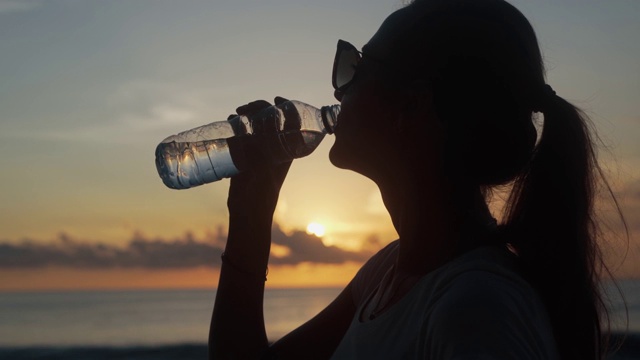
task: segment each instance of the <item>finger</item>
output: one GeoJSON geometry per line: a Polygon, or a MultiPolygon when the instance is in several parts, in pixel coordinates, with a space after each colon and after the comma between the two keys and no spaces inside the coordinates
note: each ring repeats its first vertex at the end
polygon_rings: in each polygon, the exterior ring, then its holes
{"type": "Polygon", "coordinates": [[[236,111],[239,115],[250,115],[260,111],[264,109],[265,108],[272,106],[270,103],[264,100],[257,100],[244,105],[243,105],[237,108],[236,111]]]}
{"type": "Polygon", "coordinates": [[[279,105],[290,100],[287,99],[279,96],[276,96],[274,100],[274,103],[277,105],[279,105]]]}

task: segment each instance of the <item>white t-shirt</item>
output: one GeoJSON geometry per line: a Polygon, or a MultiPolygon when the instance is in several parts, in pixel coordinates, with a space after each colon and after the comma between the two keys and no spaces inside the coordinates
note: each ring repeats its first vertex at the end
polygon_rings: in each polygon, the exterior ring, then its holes
{"type": "Polygon", "coordinates": [[[369,260],[357,274],[352,286],[357,311],[348,330],[331,359],[374,359],[483,360],[516,360],[538,359],[551,360],[559,358],[546,310],[535,290],[514,271],[513,255],[506,250],[496,247],[482,247],[469,251],[421,278],[407,294],[379,316],[371,320],[361,321],[360,316],[367,300],[385,272],[390,268],[395,260],[398,246],[397,241],[390,244],[369,260]]]}

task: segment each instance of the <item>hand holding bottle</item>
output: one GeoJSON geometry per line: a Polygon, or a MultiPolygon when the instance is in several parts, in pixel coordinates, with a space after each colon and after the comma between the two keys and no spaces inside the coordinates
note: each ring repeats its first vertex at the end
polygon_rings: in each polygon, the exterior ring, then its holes
{"type": "MultiPolygon", "coordinates": [[[[223,259],[209,335],[209,344],[213,357],[228,355],[228,349],[245,352],[241,357],[253,358],[268,346],[264,323],[263,312],[264,282],[266,275],[271,242],[271,228],[273,215],[281,187],[291,164],[291,160],[277,163],[263,160],[266,155],[264,147],[260,142],[250,141],[245,144],[245,152],[255,166],[239,173],[231,178],[228,201],[229,215],[229,231],[223,259]]],[[[262,99],[237,108],[237,114],[249,118],[272,105],[262,99]]],[[[276,106],[288,100],[276,96],[275,102],[276,106]]],[[[234,114],[229,118],[238,118],[234,114]]]]}
{"type": "MultiPolygon", "coordinates": [[[[245,153],[251,158],[250,162],[255,165],[249,169],[231,178],[228,201],[227,203],[231,216],[238,215],[251,217],[258,216],[258,217],[267,216],[271,218],[275,209],[280,190],[291,164],[291,160],[278,163],[274,163],[266,159],[265,149],[257,141],[245,144],[245,153]]],[[[268,101],[258,100],[236,108],[237,114],[229,115],[230,119],[238,115],[249,117],[272,106],[268,101]]],[[[273,100],[276,106],[283,104],[288,99],[277,97],[273,100]]]]}

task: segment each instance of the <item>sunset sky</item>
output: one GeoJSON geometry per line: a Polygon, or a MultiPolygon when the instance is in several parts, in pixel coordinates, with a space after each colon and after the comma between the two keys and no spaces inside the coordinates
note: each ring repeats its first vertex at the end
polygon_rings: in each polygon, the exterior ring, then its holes
{"type": "MultiPolygon", "coordinates": [[[[87,288],[215,287],[220,253],[225,241],[227,180],[179,192],[165,187],[157,174],[154,162],[154,147],[166,136],[214,121],[224,120],[236,107],[256,99],[271,100],[277,95],[315,105],[335,104],[329,75],[338,38],[362,47],[389,13],[403,6],[400,0],[234,0],[196,1],[144,0],[122,1],[74,0],[0,0],[0,235],[0,291],[87,288]]],[[[537,32],[548,69],[548,81],[559,94],[587,111],[608,147],[602,151],[602,159],[632,232],[625,263],[620,262],[627,245],[618,240],[606,245],[619,276],[640,276],[640,229],[640,41],[640,2],[635,0],[511,1],[529,18],[537,32]]],[[[354,173],[333,168],[327,157],[333,138],[329,136],[311,156],[295,161],[283,189],[274,227],[274,246],[268,286],[320,286],[345,284],[376,249],[396,238],[374,183],[354,173]],[[323,225],[326,233],[320,238],[304,231],[311,222],[323,225]]]]}

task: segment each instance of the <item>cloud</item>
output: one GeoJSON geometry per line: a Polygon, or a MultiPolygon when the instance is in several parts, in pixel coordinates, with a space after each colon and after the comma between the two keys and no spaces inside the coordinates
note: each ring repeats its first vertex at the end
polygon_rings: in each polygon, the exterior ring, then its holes
{"type": "Polygon", "coordinates": [[[101,243],[92,243],[76,240],[62,233],[54,243],[47,244],[30,240],[24,240],[17,244],[0,243],[0,268],[36,268],[50,266],[58,266],[74,268],[113,268],[117,267],[130,268],[136,267],[153,269],[194,267],[204,265],[215,265],[215,260],[219,257],[221,250],[206,242],[196,241],[190,233],[179,239],[147,239],[140,234],[134,234],[127,246],[123,248],[101,243]]]}
{"type": "Polygon", "coordinates": [[[144,141],[160,141],[167,136],[215,121],[226,120],[228,114],[215,118],[211,117],[219,104],[209,99],[221,98],[215,90],[175,83],[168,83],[139,80],[116,85],[103,103],[104,107],[93,109],[90,120],[59,124],[55,128],[45,127],[37,129],[23,127],[19,124],[14,124],[15,129],[4,129],[0,137],[71,142],[135,144],[144,141]]]}
{"type": "MultiPolygon", "coordinates": [[[[0,269],[23,269],[53,266],[82,269],[136,268],[155,269],[172,269],[202,267],[219,267],[221,255],[227,234],[220,232],[211,234],[200,240],[188,233],[180,238],[169,239],[157,238],[148,238],[140,233],[135,233],[124,248],[99,242],[80,241],[62,233],[54,242],[50,243],[25,239],[17,243],[0,242],[0,269]]],[[[274,244],[290,249],[283,257],[271,256],[271,265],[295,265],[305,262],[329,264],[338,264],[352,261],[363,262],[372,254],[368,252],[350,252],[334,246],[325,246],[319,238],[302,231],[295,231],[291,234],[285,234],[276,223],[272,231],[272,240],[274,244]]]]}
{"type": "Polygon", "coordinates": [[[270,262],[273,264],[295,265],[304,262],[325,263],[338,264],[351,261],[362,262],[366,261],[372,254],[368,252],[355,252],[347,251],[335,246],[326,246],[316,235],[307,234],[306,231],[297,230],[288,235],[283,232],[277,225],[272,230],[272,239],[273,243],[283,246],[291,250],[286,256],[280,257],[272,257],[270,262]]]}

